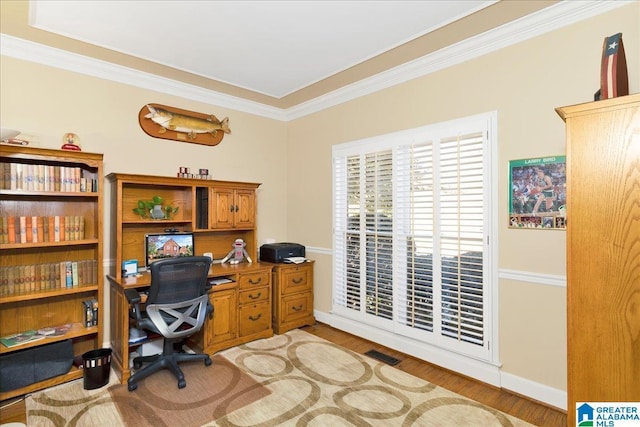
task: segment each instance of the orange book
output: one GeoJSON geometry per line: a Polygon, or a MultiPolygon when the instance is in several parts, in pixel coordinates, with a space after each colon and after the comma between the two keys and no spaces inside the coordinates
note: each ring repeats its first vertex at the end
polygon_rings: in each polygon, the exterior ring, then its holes
{"type": "Polygon", "coordinates": [[[8,243],[16,243],[16,229],[15,220],[16,218],[12,216],[9,216],[7,220],[8,224],[8,243]]]}
{"type": "Polygon", "coordinates": [[[59,217],[59,241],[65,241],[65,225],[66,227],[65,220],[65,216],[61,215],[59,217]]]}
{"type": "Polygon", "coordinates": [[[39,242],[43,242],[46,240],[44,234],[44,220],[46,219],[41,216],[37,216],[36,218],[37,224],[37,231],[39,242]]]}
{"type": "Polygon", "coordinates": [[[47,217],[47,218],[49,226],[48,227],[48,233],[49,239],[48,241],[52,242],[56,241],[55,238],[55,218],[56,217],[52,216],[47,217]]]}

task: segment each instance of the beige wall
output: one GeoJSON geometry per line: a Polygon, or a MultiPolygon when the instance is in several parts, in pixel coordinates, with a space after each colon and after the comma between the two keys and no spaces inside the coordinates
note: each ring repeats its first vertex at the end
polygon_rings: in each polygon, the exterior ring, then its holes
{"type": "MultiPolygon", "coordinates": [[[[331,148],[335,144],[493,110],[498,112],[499,216],[499,268],[544,275],[565,276],[565,231],[509,230],[507,226],[508,198],[508,160],[565,154],[564,124],[554,111],[556,107],[590,101],[599,86],[601,50],[604,37],[621,32],[626,47],[631,93],[640,91],[640,2],[629,6],[501,50],[476,59],[291,122],[288,126],[288,146],[289,182],[287,198],[289,205],[289,239],[320,248],[331,248],[332,218],[331,179],[331,148]]],[[[499,353],[503,371],[560,390],[566,390],[565,288],[500,279],[499,328],[499,353]]],[[[331,308],[331,257],[321,253],[312,255],[316,260],[315,309],[329,314],[331,308]]]]}
{"type": "MultiPolygon", "coordinates": [[[[265,237],[286,238],[286,214],[282,208],[286,203],[286,164],[284,160],[286,123],[147,90],[3,56],[0,65],[0,106],[2,126],[21,130],[26,138],[33,141],[32,145],[48,148],[60,148],[64,132],[78,133],[83,151],[103,153],[105,173],[114,172],[174,176],[182,165],[194,170],[207,167],[215,179],[248,181],[262,183],[258,193],[260,243],[265,237]],[[159,103],[193,111],[215,114],[218,118],[229,117],[232,133],[225,136],[222,142],[214,147],[154,138],[147,135],[138,124],[138,112],[148,103],[159,103]]],[[[105,231],[110,226],[109,219],[105,218],[105,231]]],[[[109,199],[109,189],[105,186],[107,203],[109,199]]]]}
{"type": "MultiPolygon", "coordinates": [[[[33,141],[32,145],[44,148],[61,148],[63,135],[68,131],[79,135],[83,151],[103,153],[105,174],[113,172],[174,176],[182,165],[194,170],[207,167],[215,179],[257,182],[262,183],[258,191],[258,243],[262,244],[267,236],[284,241],[287,233],[286,212],[283,208],[287,202],[285,149],[285,123],[130,86],[2,56],[0,63],[0,118],[3,127],[21,130],[26,138],[33,141]],[[229,117],[232,133],[226,136],[219,145],[213,147],[153,138],[144,133],[138,122],[138,112],[147,103],[159,103],[193,111],[215,114],[218,118],[229,117]]],[[[105,262],[109,262],[111,227],[109,215],[111,199],[108,183],[105,179],[105,207],[104,214],[105,262]]],[[[108,296],[106,292],[105,319],[109,317],[108,296]]]]}
{"type": "MultiPolygon", "coordinates": [[[[215,178],[261,182],[258,198],[259,244],[268,237],[280,240],[299,241],[312,250],[308,255],[316,259],[316,310],[328,314],[331,309],[331,206],[331,146],[340,143],[488,111],[498,110],[499,178],[499,268],[545,275],[565,275],[565,232],[557,231],[507,230],[508,160],[564,154],[564,124],[554,111],[555,107],[589,101],[599,85],[599,66],[603,37],[622,31],[627,54],[631,93],[640,91],[640,3],[636,2],[609,13],[438,72],[287,123],[2,56],[0,63],[0,117],[2,126],[19,129],[32,138],[38,147],[59,148],[63,133],[74,132],[80,136],[83,150],[104,153],[106,174],[113,171],[174,176],[179,167],[208,168],[215,178]],[[229,118],[232,131],[216,148],[150,138],[140,129],[137,120],[139,110],[149,101],[229,118]]],[[[499,327],[499,352],[504,372],[560,390],[566,389],[565,312],[564,288],[509,280],[500,280],[499,327]]],[[[105,248],[109,247],[109,219],[105,217],[105,248]]]]}

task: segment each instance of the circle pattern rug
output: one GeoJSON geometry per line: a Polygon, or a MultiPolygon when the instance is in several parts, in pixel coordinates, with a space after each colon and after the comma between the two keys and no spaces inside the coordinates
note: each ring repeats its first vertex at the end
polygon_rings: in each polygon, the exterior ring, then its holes
{"type": "Polygon", "coordinates": [[[300,330],[293,330],[286,333],[223,351],[221,354],[257,381],[271,390],[271,394],[232,412],[226,412],[219,406],[210,426],[256,427],[279,426],[453,426],[530,426],[531,424],[461,396],[371,358],[356,353],[300,330]]]}
{"type": "Polygon", "coordinates": [[[179,390],[170,373],[161,371],[140,382],[138,390],[128,393],[126,384],[118,384],[113,374],[109,386],[96,390],[84,391],[81,380],[36,393],[26,398],[28,426],[123,426],[238,427],[307,426],[312,427],[373,426],[412,427],[424,426],[451,427],[481,426],[485,427],[532,426],[524,421],[449,391],[374,359],[354,352],[300,330],[292,331],[225,350],[215,355],[213,367],[205,367],[200,363],[184,367],[188,387],[179,390]]]}

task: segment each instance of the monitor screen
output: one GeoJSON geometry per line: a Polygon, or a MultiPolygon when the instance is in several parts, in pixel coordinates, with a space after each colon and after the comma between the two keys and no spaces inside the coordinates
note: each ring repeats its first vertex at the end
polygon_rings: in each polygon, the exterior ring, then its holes
{"type": "Polygon", "coordinates": [[[145,235],[145,244],[146,264],[147,270],[153,262],[162,259],[179,257],[184,256],[194,256],[194,233],[154,233],[145,235]]]}

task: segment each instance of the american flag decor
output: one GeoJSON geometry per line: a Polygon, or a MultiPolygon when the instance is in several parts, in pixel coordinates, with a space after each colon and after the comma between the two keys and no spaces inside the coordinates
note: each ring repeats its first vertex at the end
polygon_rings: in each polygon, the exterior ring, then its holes
{"type": "Polygon", "coordinates": [[[626,59],[622,39],[622,33],[619,33],[605,38],[603,48],[601,70],[601,90],[600,99],[612,98],[620,96],[628,95],[628,80],[626,59]]]}

